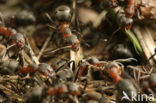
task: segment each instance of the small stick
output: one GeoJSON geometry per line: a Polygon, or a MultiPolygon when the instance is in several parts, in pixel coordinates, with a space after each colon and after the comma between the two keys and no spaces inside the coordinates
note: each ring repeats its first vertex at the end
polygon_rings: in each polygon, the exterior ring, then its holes
{"type": "Polygon", "coordinates": [[[37,57],[38,61],[39,60],[43,53],[49,42],[52,36],[51,32],[50,34],[47,38],[43,45],[41,50],[40,51],[38,56],[37,57]]]}
{"type": "Polygon", "coordinates": [[[39,64],[39,62],[32,49],[29,42],[27,37],[25,35],[25,37],[27,44],[27,48],[29,48],[29,52],[33,61],[37,64],[39,64]]]}
{"type": "MultiPolygon", "coordinates": [[[[82,61],[83,56],[82,49],[81,46],[77,52],[75,52],[71,50],[70,51],[70,60],[74,60],[75,62],[75,67],[74,74],[73,83],[75,81],[77,76],[79,66],[78,68],[78,64],[81,59],[82,61]]],[[[73,64],[69,65],[71,66],[71,70],[73,65],[73,64]]]]}
{"type": "MultiPolygon", "coordinates": [[[[147,62],[148,60],[151,56],[151,52],[150,52],[148,47],[147,46],[146,42],[144,41],[143,34],[139,31],[141,30],[139,26],[135,26],[137,27],[134,27],[134,31],[137,37],[144,52],[145,57],[147,62]]],[[[151,66],[155,64],[154,63],[153,59],[148,61],[150,62],[149,63],[151,66]]]]}
{"type": "Polygon", "coordinates": [[[0,85],[0,88],[6,90],[12,94],[18,97],[20,97],[18,94],[10,89],[9,89],[2,85],[0,85]]]}
{"type": "Polygon", "coordinates": [[[22,50],[21,53],[25,59],[29,64],[33,64],[33,62],[30,58],[25,52],[26,51],[22,50]]]}
{"type": "Polygon", "coordinates": [[[61,47],[54,50],[49,49],[44,51],[45,52],[54,53],[60,50],[64,49],[68,49],[72,47],[73,46],[63,46],[65,47],[61,47]]]}

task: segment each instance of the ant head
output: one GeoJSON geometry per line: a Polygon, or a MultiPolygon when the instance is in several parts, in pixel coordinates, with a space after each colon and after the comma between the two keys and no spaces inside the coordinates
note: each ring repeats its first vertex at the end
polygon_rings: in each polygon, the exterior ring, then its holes
{"type": "Polygon", "coordinates": [[[10,33],[13,34],[17,34],[17,31],[15,29],[11,28],[7,28],[10,33]]]}
{"type": "Polygon", "coordinates": [[[91,64],[94,64],[99,62],[99,60],[95,57],[91,56],[93,57],[89,57],[85,60],[91,64]]]}
{"type": "Polygon", "coordinates": [[[11,44],[12,42],[14,44],[15,43],[17,47],[23,48],[25,45],[25,41],[24,36],[20,33],[16,33],[18,34],[12,35],[10,37],[11,44]]]}
{"type": "Polygon", "coordinates": [[[60,5],[62,6],[57,7],[55,11],[56,19],[60,22],[70,22],[71,20],[72,15],[70,7],[69,7],[65,5],[60,5]]]}
{"type": "Polygon", "coordinates": [[[55,72],[54,71],[52,67],[48,64],[44,63],[40,63],[42,64],[39,64],[39,72],[46,76],[53,76],[55,72]]]}
{"type": "Polygon", "coordinates": [[[118,64],[120,63],[114,61],[109,63],[106,65],[106,67],[109,71],[113,71],[118,74],[121,74],[122,70],[122,67],[118,64]]]}
{"type": "Polygon", "coordinates": [[[69,91],[72,95],[78,95],[79,93],[79,89],[77,84],[75,83],[69,82],[67,83],[69,91]]]}
{"type": "Polygon", "coordinates": [[[72,49],[75,51],[78,51],[80,46],[80,43],[76,35],[72,35],[66,39],[66,44],[72,45],[72,49]]]}
{"type": "Polygon", "coordinates": [[[120,19],[120,23],[124,26],[129,25],[133,23],[133,19],[131,18],[127,18],[126,16],[122,16],[120,19]]]}

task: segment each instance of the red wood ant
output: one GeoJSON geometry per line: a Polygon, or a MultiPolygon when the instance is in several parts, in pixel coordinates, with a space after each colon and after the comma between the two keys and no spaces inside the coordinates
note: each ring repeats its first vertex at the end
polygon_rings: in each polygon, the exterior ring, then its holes
{"type": "MultiPolygon", "coordinates": [[[[61,99],[65,100],[63,99],[69,99],[68,95],[75,96],[79,95],[80,93],[78,85],[72,82],[70,82],[63,84],[61,83],[55,86],[56,87],[46,88],[40,88],[42,87],[38,88],[34,88],[31,93],[26,100],[26,103],[30,103],[38,101],[38,102],[43,103],[41,102],[45,99],[43,98],[49,96],[57,97],[58,100],[58,98],[61,99]]],[[[56,99],[55,102],[57,101],[56,99]]]]}
{"type": "Polygon", "coordinates": [[[121,97],[125,96],[124,94],[125,92],[128,96],[129,97],[131,98],[133,96],[132,94],[133,92],[134,96],[137,96],[137,92],[139,91],[137,83],[136,85],[135,82],[128,74],[129,73],[127,73],[123,70],[123,66],[122,68],[117,62],[111,62],[107,64],[105,70],[107,73],[108,71],[109,76],[115,81],[117,88],[119,96],[118,94],[117,98],[120,102],[121,101],[121,97]],[[122,76],[120,76],[124,73],[126,73],[125,75],[127,76],[127,80],[126,78],[122,78],[122,76]]]}
{"type": "MultiPolygon", "coordinates": [[[[57,32],[58,32],[57,38],[58,37],[59,39],[61,34],[62,39],[60,39],[60,43],[63,44],[65,44],[67,46],[71,46],[72,50],[77,51],[79,48],[80,44],[78,39],[76,35],[73,35],[69,26],[71,25],[69,24],[71,20],[71,10],[68,6],[62,5],[63,6],[59,6],[55,11],[56,18],[59,23],[59,28],[57,32]]],[[[59,42],[58,45],[60,45],[59,42]]]]}
{"type": "Polygon", "coordinates": [[[114,77],[113,76],[114,76],[114,72],[117,72],[117,74],[121,74],[123,68],[123,64],[119,63],[122,62],[126,62],[137,61],[133,58],[123,59],[119,59],[112,61],[108,62],[104,61],[100,61],[96,58],[94,57],[90,57],[85,60],[83,61],[80,61],[80,65],[78,66],[79,68],[79,76],[84,76],[84,74],[86,75],[85,73],[88,71],[89,67],[89,66],[93,68],[98,69],[102,68],[108,72],[112,77],[112,78],[116,78],[114,77]]]}
{"type": "Polygon", "coordinates": [[[7,43],[11,44],[7,47],[2,59],[5,57],[8,50],[14,47],[14,50],[18,52],[14,52],[14,54],[12,54],[16,57],[20,55],[21,54],[16,54],[25,47],[29,50],[30,49],[26,44],[25,38],[23,34],[15,32],[17,31],[11,28],[1,27],[0,28],[0,34],[2,34],[6,39],[6,43],[9,44],[7,43]]]}
{"type": "Polygon", "coordinates": [[[23,48],[25,45],[25,39],[23,35],[23,34],[15,32],[17,31],[11,28],[1,27],[0,28],[0,33],[6,37],[7,37],[7,40],[13,45],[15,45],[19,48],[23,48]]]}
{"type": "Polygon", "coordinates": [[[40,73],[44,75],[45,76],[53,76],[55,73],[52,67],[48,64],[44,63],[40,63],[39,65],[35,64],[31,64],[26,67],[23,67],[18,69],[18,73],[26,74],[30,73],[33,74],[38,71],[40,73]]]}
{"type": "Polygon", "coordinates": [[[6,61],[1,61],[0,64],[0,68],[1,68],[7,71],[12,74],[17,74],[15,73],[20,74],[30,74],[28,73],[33,74],[37,72],[37,71],[42,74],[46,76],[53,76],[55,72],[54,71],[52,67],[48,64],[44,63],[40,63],[39,65],[35,64],[30,64],[26,66],[22,67],[22,66],[19,61],[18,61],[14,59],[10,59],[6,61]]]}
{"type": "Polygon", "coordinates": [[[10,43],[13,45],[15,44],[17,48],[21,48],[20,49],[24,47],[25,45],[25,40],[24,36],[20,33],[16,33],[15,35],[11,35],[9,38],[10,43]]]}
{"type": "Polygon", "coordinates": [[[71,46],[71,48],[75,51],[77,51],[79,49],[79,45],[80,45],[79,41],[76,35],[73,35],[69,27],[69,24],[65,23],[61,23],[60,34],[62,35],[63,39],[63,43],[65,43],[67,45],[71,46]]]}
{"type": "Polygon", "coordinates": [[[60,84],[54,88],[50,88],[47,90],[47,94],[50,96],[53,96],[60,93],[61,95],[61,93],[65,93],[69,92],[71,95],[76,96],[79,94],[80,94],[78,87],[78,85],[74,83],[70,82],[69,81],[66,85],[64,84],[60,84]]]}
{"type": "MultiPolygon", "coordinates": [[[[95,68],[94,67],[94,66],[99,68],[99,70],[101,66],[103,67],[103,71],[106,71],[112,79],[113,79],[117,86],[117,88],[119,92],[120,93],[124,92],[122,91],[126,92],[129,97],[131,97],[131,94],[132,92],[137,95],[137,85],[135,84],[134,83],[131,78],[129,79],[122,78],[123,71],[124,73],[125,71],[123,70],[124,68],[123,64],[119,63],[122,62],[129,62],[136,59],[131,58],[129,59],[120,59],[113,61],[107,62],[103,61],[100,65],[100,61],[99,61],[96,59],[87,60],[89,61],[87,62],[91,64],[89,65],[95,65],[91,67],[95,68]]],[[[126,75],[128,75],[127,73],[126,75]]]]}

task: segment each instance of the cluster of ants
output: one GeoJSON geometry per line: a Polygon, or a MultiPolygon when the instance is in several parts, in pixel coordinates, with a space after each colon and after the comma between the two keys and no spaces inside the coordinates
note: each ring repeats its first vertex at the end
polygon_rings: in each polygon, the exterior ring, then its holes
{"type": "MultiPolygon", "coordinates": [[[[135,61],[136,64],[137,60],[133,58],[122,59],[118,59],[111,61],[104,61],[100,60],[95,57],[89,57],[79,61],[77,67],[75,61],[71,60],[59,59],[54,63],[50,65],[46,63],[41,63],[37,62],[33,57],[32,50],[28,43],[25,35],[16,31],[15,29],[5,26],[3,18],[1,16],[0,36],[1,34],[2,39],[0,42],[0,75],[17,75],[20,77],[24,77],[28,76],[36,82],[38,86],[32,89],[32,90],[28,95],[25,100],[26,103],[43,103],[48,101],[54,103],[108,103],[119,102],[117,103],[126,102],[130,102],[130,100],[124,99],[120,99],[126,95],[130,98],[137,98],[139,94],[144,94],[148,95],[141,99],[148,102],[149,99],[152,98],[151,95],[155,96],[156,92],[156,75],[154,72],[155,68],[150,68],[146,66],[132,66],[135,61]],[[28,55],[32,59],[32,63],[27,63],[22,55],[22,51],[26,49],[28,55]],[[108,94],[110,94],[110,90],[116,90],[117,92],[116,99],[109,98],[108,94]],[[91,79],[96,80],[100,80],[102,83],[102,85],[94,83],[90,86],[91,79]],[[108,84],[104,82],[114,81],[108,84]],[[40,77],[43,76],[44,80],[40,77]]],[[[57,22],[54,33],[55,34],[52,39],[55,39],[57,47],[67,46],[71,50],[75,52],[79,50],[80,46],[80,42],[76,34],[72,33],[71,26],[72,13],[71,8],[65,5],[57,7],[54,14],[57,22]]],[[[129,0],[125,8],[124,12],[120,18],[120,25],[122,25],[124,29],[130,29],[133,21],[133,17],[135,13],[135,8],[138,5],[135,0],[129,0]]],[[[118,5],[123,5],[126,0],[97,0],[102,6],[107,7],[114,7],[118,5]]],[[[33,22],[35,18],[31,18],[33,22]]],[[[18,17],[13,18],[16,20],[18,17]]],[[[14,22],[17,23],[18,19],[14,22]]]]}

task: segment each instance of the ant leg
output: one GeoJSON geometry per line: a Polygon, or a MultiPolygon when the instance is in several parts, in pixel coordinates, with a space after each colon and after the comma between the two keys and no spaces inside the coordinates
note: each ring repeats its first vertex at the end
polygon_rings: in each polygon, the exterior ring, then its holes
{"type": "Polygon", "coordinates": [[[127,72],[123,70],[123,75],[131,80],[134,85],[139,92],[141,90],[137,83],[135,81],[127,72]]]}
{"type": "Polygon", "coordinates": [[[79,68],[80,70],[79,66],[82,64],[82,60],[80,60],[78,64],[78,67],[76,68],[78,68],[75,74],[73,82],[74,81],[75,83],[78,78],[79,74],[79,68]]]}
{"type": "Polygon", "coordinates": [[[147,73],[137,67],[128,65],[127,68],[139,71],[142,73],[147,73]]]}
{"type": "Polygon", "coordinates": [[[79,70],[80,69],[79,66],[75,74],[74,79],[73,81],[76,82],[77,78],[78,80],[79,70]]]}
{"type": "Polygon", "coordinates": [[[88,85],[88,80],[86,78],[85,83],[83,90],[85,91],[88,85]]]}
{"type": "Polygon", "coordinates": [[[61,47],[53,50],[49,49],[51,50],[47,50],[43,53],[45,53],[49,54],[54,53],[61,50],[65,49],[69,49],[73,47],[70,45],[71,46],[67,46],[61,47]]]}
{"type": "Polygon", "coordinates": [[[125,59],[118,59],[113,61],[124,63],[125,62],[130,62],[135,61],[133,62],[138,62],[137,59],[133,58],[129,58],[125,59]]]}
{"type": "Polygon", "coordinates": [[[19,61],[22,67],[24,67],[26,63],[24,59],[23,55],[19,54],[19,61]]]}
{"type": "Polygon", "coordinates": [[[99,69],[101,68],[93,65],[88,62],[86,62],[87,65],[95,69],[99,69]]]}
{"type": "Polygon", "coordinates": [[[151,75],[145,75],[139,78],[141,79],[139,80],[147,78],[151,75]]]}
{"type": "Polygon", "coordinates": [[[70,61],[59,67],[59,68],[55,70],[55,74],[56,73],[64,67],[69,65],[71,63],[76,61],[71,60],[73,61],[70,61]]]}
{"type": "Polygon", "coordinates": [[[37,74],[36,76],[35,74],[34,79],[38,84],[39,86],[44,87],[45,86],[43,82],[37,74]]]}
{"type": "MultiPolygon", "coordinates": [[[[46,16],[53,25],[54,23],[54,22],[48,13],[45,13],[46,16]]],[[[56,29],[56,28],[55,27],[55,29],[56,29]]]]}
{"type": "Polygon", "coordinates": [[[13,44],[8,47],[7,46],[7,50],[8,50],[16,45],[17,44],[13,44]]]}
{"type": "Polygon", "coordinates": [[[140,81],[141,76],[141,72],[139,71],[138,71],[138,75],[137,80],[140,85],[139,79],[140,81]]]}

